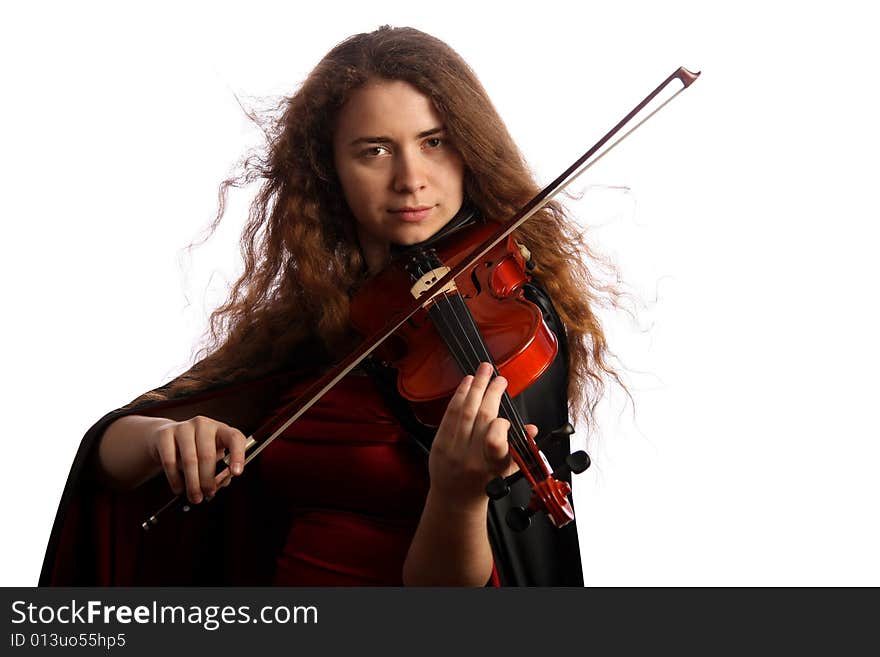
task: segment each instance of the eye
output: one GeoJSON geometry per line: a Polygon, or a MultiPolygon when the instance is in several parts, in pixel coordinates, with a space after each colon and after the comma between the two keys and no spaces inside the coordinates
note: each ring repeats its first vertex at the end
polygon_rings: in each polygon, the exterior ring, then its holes
{"type": "Polygon", "coordinates": [[[388,148],[383,145],[374,145],[366,148],[361,151],[360,155],[367,158],[376,157],[383,155],[389,152],[388,148]]]}
{"type": "Polygon", "coordinates": [[[426,140],[425,143],[426,146],[431,149],[438,148],[443,144],[444,140],[440,137],[431,137],[426,140]]]}

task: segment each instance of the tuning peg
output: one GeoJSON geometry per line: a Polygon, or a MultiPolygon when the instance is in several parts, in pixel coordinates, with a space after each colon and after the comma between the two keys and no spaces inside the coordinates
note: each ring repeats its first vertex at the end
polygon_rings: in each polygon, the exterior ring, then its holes
{"type": "Polygon", "coordinates": [[[513,474],[505,478],[497,477],[493,478],[487,485],[485,490],[490,499],[494,500],[498,500],[506,496],[510,491],[510,487],[523,476],[522,471],[518,471],[513,474]]]}
{"type": "Polygon", "coordinates": [[[535,440],[535,443],[538,448],[543,451],[547,447],[561,440],[570,436],[575,433],[575,429],[569,422],[564,425],[548,433],[538,435],[535,440]]]}
{"type": "Polygon", "coordinates": [[[509,527],[513,530],[519,532],[523,531],[529,527],[534,511],[520,506],[511,507],[506,515],[506,521],[509,527]]]}
{"type": "Polygon", "coordinates": [[[580,450],[566,456],[565,463],[557,468],[553,473],[553,478],[558,479],[563,478],[570,473],[579,474],[587,469],[591,463],[590,456],[584,451],[580,450]]]}

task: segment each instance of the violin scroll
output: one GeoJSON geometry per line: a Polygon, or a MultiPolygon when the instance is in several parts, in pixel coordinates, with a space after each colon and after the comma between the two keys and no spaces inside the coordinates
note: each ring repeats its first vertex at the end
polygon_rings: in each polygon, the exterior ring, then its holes
{"type": "MultiPolygon", "coordinates": [[[[557,499],[558,506],[563,507],[567,504],[567,497],[571,490],[569,485],[563,480],[570,474],[579,474],[587,469],[591,462],[587,453],[581,450],[566,456],[565,463],[553,471],[548,481],[556,485],[558,490],[543,493],[557,499]]],[[[546,511],[555,526],[561,527],[570,520],[566,514],[552,513],[541,502],[541,498],[534,494],[529,505],[525,507],[513,507],[508,511],[506,519],[508,526],[517,531],[523,531],[529,526],[531,516],[539,510],[546,511]]],[[[524,477],[522,469],[507,477],[496,477],[487,484],[486,492],[490,499],[499,500],[509,494],[511,486],[524,477]]],[[[569,423],[534,440],[536,447],[542,449],[573,434],[575,429],[569,423]]]]}

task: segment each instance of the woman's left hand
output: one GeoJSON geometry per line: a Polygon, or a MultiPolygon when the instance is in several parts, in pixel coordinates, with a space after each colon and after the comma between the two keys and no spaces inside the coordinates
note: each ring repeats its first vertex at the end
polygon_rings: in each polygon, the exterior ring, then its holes
{"type": "MultiPolygon", "coordinates": [[[[453,503],[465,505],[486,500],[485,486],[493,477],[510,475],[517,468],[510,456],[507,435],[511,423],[506,419],[498,417],[500,403],[508,382],[501,376],[492,378],[493,368],[487,363],[481,363],[475,376],[466,376],[456,390],[445,412],[432,446],[429,461],[432,495],[453,503]]],[[[535,425],[525,425],[532,438],[538,433],[535,425]]]]}

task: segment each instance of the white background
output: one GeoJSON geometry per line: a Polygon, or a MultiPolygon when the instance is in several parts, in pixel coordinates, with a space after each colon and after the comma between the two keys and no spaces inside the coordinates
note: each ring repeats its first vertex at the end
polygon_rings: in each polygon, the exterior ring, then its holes
{"type": "Polygon", "coordinates": [[[582,179],[581,199],[570,203],[596,247],[615,258],[638,301],[636,319],[607,313],[608,335],[635,401],[635,413],[618,391],[605,400],[591,445],[595,466],[577,480],[578,515],[588,585],[879,585],[877,377],[877,177],[876,25],[859,3],[734,3],[714,10],[709,3],[414,2],[308,3],[113,4],[36,2],[0,10],[2,238],[3,452],[1,585],[35,585],[58,499],[80,436],[96,418],[185,369],[212,306],[237,267],[236,241],[248,194],[234,194],[226,221],[212,242],[189,255],[183,250],[214,216],[217,185],[258,136],[235,102],[290,93],[327,50],[348,35],[386,24],[415,26],[446,40],[474,66],[542,184],[552,178],[679,65],[704,72],[694,85],[582,179]]]}

